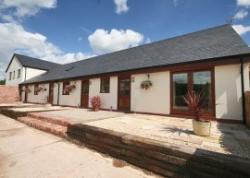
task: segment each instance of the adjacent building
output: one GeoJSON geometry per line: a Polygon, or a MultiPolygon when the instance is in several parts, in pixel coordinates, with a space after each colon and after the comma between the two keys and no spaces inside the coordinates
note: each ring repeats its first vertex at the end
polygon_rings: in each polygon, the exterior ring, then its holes
{"type": "MultiPolygon", "coordinates": [[[[190,115],[190,110],[185,103],[183,98],[186,94],[188,90],[200,91],[204,91],[205,95],[205,100],[203,110],[203,117],[212,117],[212,119],[243,122],[244,91],[249,90],[249,81],[250,49],[230,25],[224,25],[216,27],[144,45],[67,64],[63,65],[55,65],[47,70],[43,70],[39,75],[27,79],[20,84],[20,89],[22,97],[22,101],[33,103],[50,103],[54,105],[68,106],[84,108],[91,108],[90,98],[97,95],[101,97],[101,109],[166,115],[173,116],[181,116],[186,117],[190,115]]],[[[11,72],[15,68],[13,60],[8,67],[7,72],[11,72]]],[[[33,64],[40,60],[31,59],[33,64]]]]}
{"type": "Polygon", "coordinates": [[[47,61],[18,54],[14,54],[11,60],[10,61],[8,66],[5,72],[6,72],[6,85],[9,86],[17,86],[21,83],[32,78],[45,73],[56,66],[60,65],[58,64],[47,61]]]}

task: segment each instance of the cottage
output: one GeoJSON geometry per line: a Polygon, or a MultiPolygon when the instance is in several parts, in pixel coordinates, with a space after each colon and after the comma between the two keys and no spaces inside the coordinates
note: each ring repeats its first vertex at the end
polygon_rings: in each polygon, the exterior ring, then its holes
{"type": "MultiPolygon", "coordinates": [[[[86,108],[91,107],[90,102],[90,98],[94,96],[99,95],[101,99],[101,109],[157,114],[176,116],[190,116],[190,111],[183,99],[188,90],[200,91],[203,90],[206,98],[203,110],[203,115],[212,117],[218,120],[237,121],[241,122],[244,121],[243,106],[244,101],[243,92],[249,90],[250,85],[249,81],[250,49],[243,41],[230,25],[224,25],[180,36],[112,53],[99,56],[84,60],[63,65],[56,65],[48,70],[34,77],[24,81],[20,85],[23,102],[42,103],[49,103],[56,105],[79,107],[86,108]]],[[[29,60],[33,63],[40,60],[29,60]]],[[[15,53],[13,58],[18,57],[15,53]]]]}

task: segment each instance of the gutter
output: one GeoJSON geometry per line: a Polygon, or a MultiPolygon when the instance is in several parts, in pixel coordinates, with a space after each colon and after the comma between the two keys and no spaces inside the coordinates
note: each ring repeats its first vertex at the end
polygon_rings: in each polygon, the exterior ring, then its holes
{"type": "Polygon", "coordinates": [[[26,74],[27,68],[25,66],[25,77],[24,81],[26,81],[26,74]]]}
{"type": "Polygon", "coordinates": [[[60,83],[59,82],[57,83],[58,87],[57,98],[57,105],[59,105],[59,101],[60,93],[60,83]]]}
{"type": "Polygon", "coordinates": [[[244,90],[245,86],[244,81],[244,64],[242,56],[240,59],[240,68],[241,78],[241,82],[242,98],[242,109],[243,123],[246,124],[246,120],[245,105],[245,97],[244,90]]]}

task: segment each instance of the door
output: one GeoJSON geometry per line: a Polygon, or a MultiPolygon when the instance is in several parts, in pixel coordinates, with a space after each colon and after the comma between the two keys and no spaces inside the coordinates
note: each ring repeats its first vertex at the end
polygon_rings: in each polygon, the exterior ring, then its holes
{"type": "Polygon", "coordinates": [[[82,89],[81,94],[82,92],[81,97],[81,107],[86,108],[88,108],[89,96],[89,80],[83,80],[82,83],[82,89]]]}
{"type": "Polygon", "coordinates": [[[214,116],[214,88],[213,71],[211,70],[201,70],[203,71],[198,71],[178,72],[172,73],[172,90],[172,97],[171,108],[172,114],[183,115],[188,115],[192,114],[190,109],[187,105],[184,100],[184,98],[189,90],[197,93],[202,92],[203,96],[203,100],[202,115],[204,117],[210,116],[208,117],[214,116]]]}
{"type": "Polygon", "coordinates": [[[53,104],[53,100],[54,88],[54,83],[50,83],[49,86],[49,92],[48,103],[53,104]]]}
{"type": "Polygon", "coordinates": [[[131,89],[130,84],[131,86],[130,76],[125,76],[127,77],[119,77],[118,80],[118,110],[125,111],[130,111],[130,87],[131,89]]]}

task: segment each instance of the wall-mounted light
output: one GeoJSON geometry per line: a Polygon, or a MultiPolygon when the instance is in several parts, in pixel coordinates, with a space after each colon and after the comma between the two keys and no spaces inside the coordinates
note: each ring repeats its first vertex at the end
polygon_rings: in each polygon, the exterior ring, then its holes
{"type": "Polygon", "coordinates": [[[150,74],[148,72],[147,77],[149,80],[150,78],[150,74]]]}
{"type": "Polygon", "coordinates": [[[135,78],[133,77],[131,77],[131,82],[134,82],[135,80],[135,78]]]}

